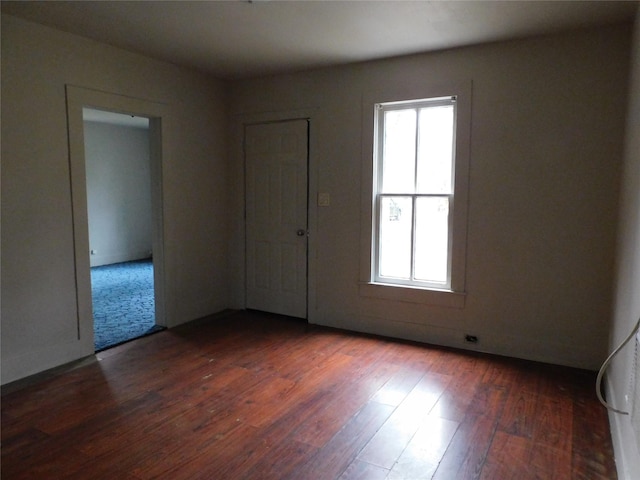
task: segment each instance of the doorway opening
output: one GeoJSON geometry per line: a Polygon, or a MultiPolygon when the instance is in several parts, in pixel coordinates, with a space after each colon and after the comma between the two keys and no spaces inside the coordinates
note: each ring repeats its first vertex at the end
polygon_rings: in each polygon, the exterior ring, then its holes
{"type": "Polygon", "coordinates": [[[149,127],[149,119],[142,116],[128,115],[83,107],[83,119],[88,220],[94,338],[94,347],[97,352],[164,329],[155,323],[155,303],[153,273],[151,169],[149,127]]]}
{"type": "Polygon", "coordinates": [[[166,321],[162,176],[163,154],[166,150],[166,132],[167,106],[162,103],[74,86],[66,85],[74,245],[78,338],[81,352],[87,355],[167,327],[166,321]],[[134,315],[148,322],[143,328],[132,327],[134,315]],[[113,294],[115,301],[105,306],[99,296],[113,294]],[[100,329],[104,319],[113,322],[104,328],[110,338],[105,339],[100,329]]]}

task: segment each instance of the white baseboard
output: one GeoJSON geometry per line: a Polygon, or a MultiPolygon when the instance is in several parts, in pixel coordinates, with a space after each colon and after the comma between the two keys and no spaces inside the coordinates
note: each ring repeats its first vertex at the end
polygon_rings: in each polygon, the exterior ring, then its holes
{"type": "Polygon", "coordinates": [[[91,255],[90,260],[90,266],[93,267],[136,260],[143,259],[149,257],[149,250],[134,252],[127,252],[118,254],[106,255],[91,255]]]}
{"type": "MultiPolygon", "coordinates": [[[[621,415],[609,410],[609,420],[614,453],[615,461],[619,480],[637,480],[640,476],[640,455],[638,451],[636,440],[629,415],[621,415]]],[[[608,401],[613,405],[624,405],[621,399],[617,398],[608,378],[607,377],[606,388],[608,401]]]]}

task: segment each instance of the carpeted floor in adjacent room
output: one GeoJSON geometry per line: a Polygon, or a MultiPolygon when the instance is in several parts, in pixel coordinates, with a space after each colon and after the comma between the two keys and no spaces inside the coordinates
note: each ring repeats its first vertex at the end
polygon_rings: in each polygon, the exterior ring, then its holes
{"type": "Polygon", "coordinates": [[[153,264],[151,259],[95,267],[91,268],[92,293],[94,324],[94,337],[95,351],[100,351],[139,337],[164,329],[155,323],[155,310],[153,272],[153,264]]]}

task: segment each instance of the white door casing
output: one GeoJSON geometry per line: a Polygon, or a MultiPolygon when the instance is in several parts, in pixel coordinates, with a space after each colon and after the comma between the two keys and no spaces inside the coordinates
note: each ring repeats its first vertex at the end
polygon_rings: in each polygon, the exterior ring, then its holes
{"type": "Polygon", "coordinates": [[[79,356],[94,354],[93,320],[90,273],[88,219],[84,138],[83,108],[86,107],[146,117],[150,119],[149,127],[150,143],[153,232],[152,246],[154,259],[154,287],[156,324],[170,326],[166,312],[172,308],[167,304],[165,295],[164,242],[162,176],[163,152],[167,152],[167,136],[169,117],[168,106],[163,103],[70,85],[66,85],[67,114],[69,143],[69,154],[73,224],[78,336],[81,347],[79,356]]]}
{"type": "Polygon", "coordinates": [[[308,121],[303,119],[250,125],[245,126],[246,205],[246,307],[253,309],[307,319],[307,254],[308,166],[308,121]]]}

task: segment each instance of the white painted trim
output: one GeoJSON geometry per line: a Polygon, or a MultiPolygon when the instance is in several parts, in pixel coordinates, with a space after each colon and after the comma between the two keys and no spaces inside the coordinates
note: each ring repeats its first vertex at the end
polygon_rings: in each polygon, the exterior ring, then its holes
{"type": "MultiPolygon", "coordinates": [[[[617,472],[619,480],[636,480],[640,473],[640,456],[638,454],[635,436],[631,424],[629,416],[618,414],[609,410],[609,421],[612,441],[617,472]]],[[[606,377],[606,397],[612,405],[623,405],[622,400],[616,397],[614,389],[609,376],[606,377]]]]}
{"type": "MultiPolygon", "coordinates": [[[[466,291],[466,257],[469,187],[471,129],[472,81],[467,80],[435,85],[423,85],[367,92],[363,95],[362,106],[362,152],[361,219],[361,251],[359,281],[364,287],[360,289],[360,295],[371,296],[375,293],[368,285],[372,280],[372,258],[374,246],[372,238],[374,202],[372,181],[377,162],[374,157],[375,131],[375,105],[390,102],[407,101],[424,98],[457,97],[456,152],[456,170],[454,190],[455,212],[453,220],[453,238],[451,272],[451,291],[463,295],[466,291]]],[[[448,307],[453,306],[464,307],[464,302],[454,301],[455,305],[451,305],[451,299],[444,296],[441,291],[435,290],[436,294],[431,296],[428,303],[448,307]],[[443,303],[436,302],[439,299],[444,299],[443,303]]],[[[386,295],[379,298],[396,299],[393,295],[386,295]]],[[[419,299],[420,294],[413,299],[419,299]]]]}
{"type": "Polygon", "coordinates": [[[431,305],[454,308],[464,308],[466,295],[465,293],[446,290],[436,290],[432,288],[421,288],[413,286],[407,286],[396,284],[386,284],[375,282],[368,282],[359,284],[359,292],[361,296],[385,299],[427,305],[431,305]]]}
{"type": "Polygon", "coordinates": [[[91,267],[101,266],[133,261],[147,259],[149,258],[149,251],[137,251],[132,253],[133,252],[122,253],[107,255],[91,255],[90,259],[91,261],[91,267]]]}
{"type": "MultiPolygon", "coordinates": [[[[233,164],[243,170],[239,177],[242,181],[236,186],[242,190],[234,192],[234,196],[242,201],[242,225],[236,228],[233,244],[245,246],[246,230],[244,210],[246,192],[245,188],[244,153],[244,129],[246,125],[304,119],[309,120],[308,140],[309,144],[308,163],[308,198],[307,227],[308,231],[307,272],[307,320],[311,319],[316,308],[316,272],[318,217],[318,211],[316,199],[318,194],[318,172],[320,145],[314,127],[319,112],[319,108],[310,107],[300,109],[251,113],[240,113],[232,116],[231,137],[231,154],[233,158],[233,164]]],[[[236,253],[241,255],[234,264],[242,265],[242,269],[236,268],[235,272],[240,277],[233,279],[237,286],[233,290],[240,293],[238,298],[232,299],[233,308],[246,308],[246,253],[243,247],[242,252],[237,249],[236,253]]]]}
{"type": "Polygon", "coordinates": [[[310,323],[347,330],[419,342],[429,345],[436,345],[506,357],[591,370],[598,369],[593,361],[590,349],[559,337],[556,342],[541,341],[525,335],[518,336],[484,332],[480,335],[478,344],[472,344],[465,341],[465,331],[459,323],[443,321],[436,324],[427,319],[416,319],[412,321],[392,320],[381,316],[375,308],[362,308],[351,312],[333,311],[325,312],[322,317],[311,318],[310,323]]]}
{"type": "Polygon", "coordinates": [[[156,303],[156,324],[168,326],[166,313],[167,309],[165,296],[166,286],[163,245],[164,241],[162,202],[163,195],[162,170],[163,155],[168,151],[167,147],[168,115],[167,105],[159,102],[105,92],[72,85],[66,85],[69,156],[70,167],[76,284],[78,339],[81,345],[81,356],[94,353],[93,322],[91,291],[88,223],[84,140],[83,108],[87,107],[149,117],[150,156],[151,161],[153,220],[154,283],[156,303]]]}

